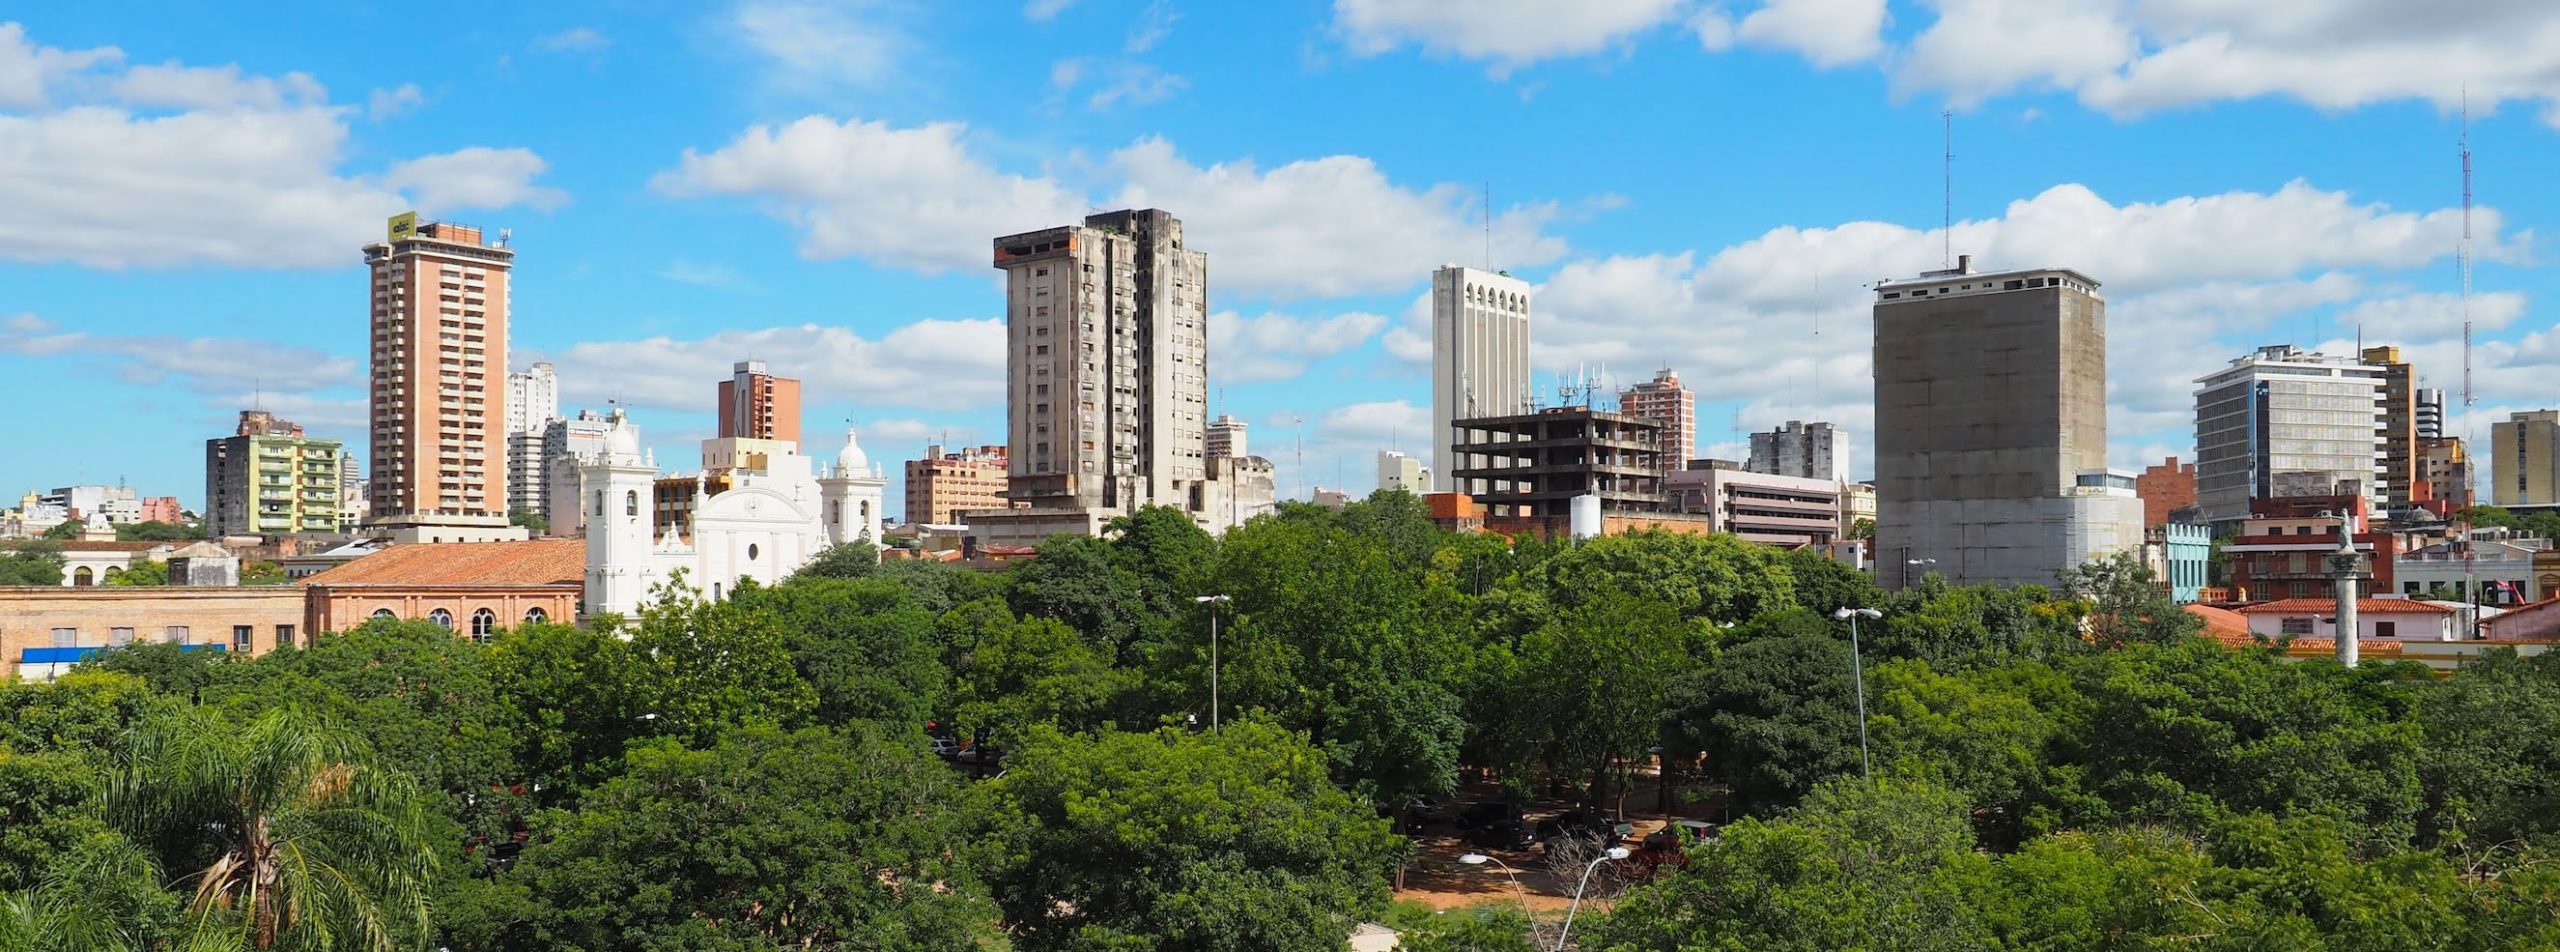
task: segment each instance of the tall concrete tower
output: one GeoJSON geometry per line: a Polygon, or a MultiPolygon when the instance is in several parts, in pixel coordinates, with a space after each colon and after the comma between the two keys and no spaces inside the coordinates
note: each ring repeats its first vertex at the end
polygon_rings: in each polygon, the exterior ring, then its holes
{"type": "Polygon", "coordinates": [[[1528,283],[1502,273],[1478,270],[1451,264],[1434,271],[1432,284],[1433,342],[1432,429],[1428,444],[1433,455],[1430,471],[1432,491],[1466,490],[1455,486],[1450,475],[1457,467],[1453,447],[1462,441],[1452,421],[1469,418],[1527,413],[1534,405],[1529,368],[1531,289],[1528,283]]]}
{"type": "Polygon", "coordinates": [[[1878,285],[1874,310],[1877,548],[1881,582],[1899,588],[1934,572],[1961,583],[1999,582],[2052,585],[2058,571],[2141,544],[2141,506],[2132,475],[2107,472],[2105,308],[2094,279],[2064,268],[1975,274],[1967,255],[1954,268],[1878,285]]]}
{"type": "Polygon", "coordinates": [[[414,212],[392,217],[386,240],[363,249],[369,269],[371,360],[370,399],[372,469],[367,527],[412,541],[457,541],[524,537],[508,525],[506,434],[512,431],[504,403],[512,249],[485,240],[481,228],[445,222],[421,222],[414,212]]]}

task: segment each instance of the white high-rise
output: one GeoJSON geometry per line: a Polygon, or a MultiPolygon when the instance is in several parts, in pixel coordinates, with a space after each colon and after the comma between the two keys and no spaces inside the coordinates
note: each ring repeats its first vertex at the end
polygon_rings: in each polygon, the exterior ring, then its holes
{"type": "Polygon", "coordinates": [[[2308,352],[2291,345],[2264,346],[2195,382],[2197,502],[2204,518],[2217,525],[2231,525],[2249,517],[2251,500],[2298,494],[2324,495],[2341,480],[2357,480],[2377,507],[2384,502],[2378,476],[2384,410],[2379,404],[2387,370],[2352,358],[2308,352]]]}
{"type": "Polygon", "coordinates": [[[1756,473],[1830,480],[1836,484],[1849,481],[1849,450],[1840,428],[1828,422],[1789,421],[1770,432],[1756,432],[1750,435],[1750,452],[1744,469],[1756,473]]]}
{"type": "Polygon", "coordinates": [[[1433,317],[1432,464],[1429,471],[1432,491],[1451,491],[1452,449],[1458,441],[1454,420],[1529,412],[1534,406],[1529,368],[1531,285],[1504,273],[1490,272],[1451,264],[1434,271],[1431,296],[1433,317]]]}
{"type": "Polygon", "coordinates": [[[552,365],[545,361],[535,363],[527,370],[508,373],[505,384],[505,421],[510,433],[541,433],[550,420],[558,416],[558,382],[552,365]]]}
{"type": "Polygon", "coordinates": [[[508,373],[505,382],[506,444],[508,465],[507,494],[510,515],[518,512],[543,513],[550,507],[548,474],[551,464],[544,451],[546,427],[558,416],[558,382],[551,363],[537,362],[527,370],[508,373]]]}

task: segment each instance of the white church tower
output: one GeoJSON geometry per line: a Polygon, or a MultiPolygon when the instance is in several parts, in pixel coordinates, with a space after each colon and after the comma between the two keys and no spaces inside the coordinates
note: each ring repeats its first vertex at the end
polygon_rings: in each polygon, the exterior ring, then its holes
{"type": "Polygon", "coordinates": [[[858,443],[856,432],[848,428],[843,447],[837,454],[833,465],[821,479],[822,511],[828,542],[834,544],[862,541],[880,544],[883,518],[882,509],[886,480],[881,470],[869,461],[858,443]]]}
{"type": "Polygon", "coordinates": [[[611,416],[601,452],[580,468],[586,518],[586,553],[585,612],[634,615],[658,580],[653,552],[653,482],[658,472],[653,461],[641,455],[637,428],[617,409],[611,416]]]}

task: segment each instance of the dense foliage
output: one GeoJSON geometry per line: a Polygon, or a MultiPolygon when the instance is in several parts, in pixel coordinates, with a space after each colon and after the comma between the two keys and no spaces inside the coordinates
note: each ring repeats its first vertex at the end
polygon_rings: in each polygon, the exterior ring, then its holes
{"type": "Polygon", "coordinates": [[[2534,948],[2560,942],[2560,657],[2492,652],[2447,679],[2387,661],[2353,670],[2205,641],[2136,564],[2118,561],[2067,572],[2052,589],[1923,585],[1888,595],[1837,562],[1716,537],[1637,535],[1567,545],[1440,532],[1411,495],[1387,492],[1339,511],[1293,504],[1215,540],[1170,509],[1139,511],[1103,539],[1054,540],[1038,559],[995,574],[842,546],[777,586],[741,585],[724,600],[674,585],[634,618],[526,627],[478,644],[431,625],[377,622],[247,660],[148,644],[110,651],[50,684],[0,684],[0,949],[1339,949],[1360,921],[1396,921],[1415,949],[1548,948],[1558,927],[1501,905],[1422,916],[1389,905],[1415,797],[1554,797],[1623,816],[1673,806],[1734,816],[1719,837],[1575,923],[1575,944],[1610,949],[2534,948]],[[1880,608],[1852,640],[1838,608],[1880,608]],[[1661,802],[1630,801],[1659,767],[1661,802]]]}

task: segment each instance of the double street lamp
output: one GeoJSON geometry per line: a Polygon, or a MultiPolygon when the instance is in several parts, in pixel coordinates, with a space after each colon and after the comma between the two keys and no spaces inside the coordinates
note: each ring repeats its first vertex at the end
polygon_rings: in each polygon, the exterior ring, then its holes
{"type": "MultiPolygon", "coordinates": [[[[1560,952],[1567,947],[1571,927],[1591,876],[1598,866],[1605,862],[1626,859],[1631,852],[1623,846],[1612,846],[1589,863],[1581,876],[1557,941],[1553,949],[1560,952]]],[[[1489,855],[1471,853],[1459,857],[1460,862],[1469,865],[1480,865],[1489,861],[1497,864],[1511,877],[1515,890],[1520,892],[1523,911],[1529,913],[1534,930],[1535,915],[1527,906],[1525,891],[1521,887],[1512,868],[1489,855]]]]}
{"type": "Polygon", "coordinates": [[[1834,612],[1835,619],[1848,620],[1852,635],[1852,662],[1855,685],[1862,772],[1862,778],[1872,785],[1871,766],[1868,741],[1867,715],[1864,700],[1864,689],[1858,619],[1881,619],[1882,613],[1875,609],[1841,607],[1834,612]]]}

